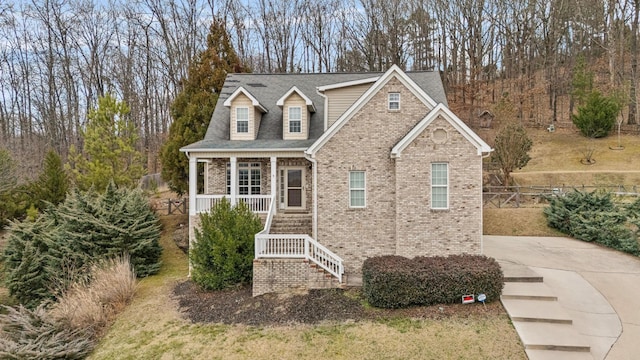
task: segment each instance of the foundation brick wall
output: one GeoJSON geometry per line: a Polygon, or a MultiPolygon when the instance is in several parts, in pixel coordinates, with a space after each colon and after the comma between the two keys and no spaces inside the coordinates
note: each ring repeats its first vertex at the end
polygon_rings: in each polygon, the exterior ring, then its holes
{"type": "Polygon", "coordinates": [[[429,109],[421,102],[396,78],[392,78],[383,88],[320,149],[316,155],[318,163],[318,241],[343,258],[347,274],[360,273],[362,262],[369,257],[396,253],[396,200],[395,165],[390,156],[391,149],[421,120],[428,114],[429,109]],[[364,170],[366,174],[366,209],[349,209],[349,170],[364,170]],[[388,111],[388,92],[399,92],[401,96],[401,111],[388,111]]]}
{"type": "Polygon", "coordinates": [[[396,173],[397,213],[396,217],[397,235],[397,255],[412,257],[418,255],[445,255],[465,253],[477,254],[481,253],[482,203],[481,174],[482,160],[475,147],[445,120],[440,117],[432,122],[402,153],[396,160],[396,173]],[[448,162],[449,178],[449,210],[431,210],[431,166],[432,162],[448,162]],[[446,141],[433,139],[433,130],[444,129],[448,135],[446,141]]]}
{"type": "Polygon", "coordinates": [[[308,284],[309,264],[302,259],[259,259],[253,261],[253,296],[256,296],[272,292],[284,292],[299,289],[306,289],[308,284]]]}

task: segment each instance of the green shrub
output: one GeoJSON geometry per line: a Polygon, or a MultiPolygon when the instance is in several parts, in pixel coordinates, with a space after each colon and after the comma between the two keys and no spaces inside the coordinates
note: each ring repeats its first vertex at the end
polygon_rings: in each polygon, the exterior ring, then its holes
{"type": "Polygon", "coordinates": [[[598,138],[607,136],[615,124],[618,113],[620,109],[620,103],[613,97],[604,96],[597,91],[593,91],[587,96],[585,105],[578,108],[578,113],[572,116],[572,120],[584,136],[592,138],[598,138]]]}
{"type": "Polygon", "coordinates": [[[621,207],[614,203],[610,193],[586,192],[574,191],[562,197],[555,197],[550,200],[550,205],[544,211],[549,226],[555,228],[568,235],[587,242],[593,242],[635,255],[640,255],[640,248],[637,233],[632,232],[632,226],[638,217],[639,201],[621,207]]]}
{"type": "Polygon", "coordinates": [[[368,302],[373,306],[385,308],[401,308],[416,305],[426,305],[456,303],[461,301],[462,295],[485,293],[488,301],[498,300],[503,288],[504,280],[503,274],[499,265],[494,259],[477,255],[453,255],[448,257],[418,257],[410,259],[399,256],[385,256],[370,258],[363,263],[363,293],[368,302]]]}
{"type": "Polygon", "coordinates": [[[210,213],[200,214],[201,228],[196,231],[196,240],[190,251],[190,259],[192,267],[191,273],[193,281],[205,289],[212,290],[217,290],[241,284],[250,284],[252,280],[252,269],[254,254],[254,235],[263,229],[259,217],[251,211],[247,205],[241,202],[233,208],[225,198],[213,207],[210,213]]]}
{"type": "Polygon", "coordinates": [[[62,288],[81,277],[87,275],[84,271],[89,264],[99,259],[128,255],[137,275],[141,277],[153,274],[159,270],[161,264],[160,259],[162,249],[159,243],[160,227],[158,219],[140,190],[117,189],[111,184],[102,196],[92,191],[84,193],[73,191],[60,206],[47,208],[34,222],[13,223],[4,252],[6,281],[10,294],[27,306],[33,308],[44,300],[53,298],[53,285],[62,288]]]}

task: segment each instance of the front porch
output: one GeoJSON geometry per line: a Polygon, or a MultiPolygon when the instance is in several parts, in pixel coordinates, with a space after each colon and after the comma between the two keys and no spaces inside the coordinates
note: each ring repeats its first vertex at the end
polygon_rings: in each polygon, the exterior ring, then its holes
{"type": "Polygon", "coordinates": [[[252,153],[251,157],[221,156],[196,157],[194,153],[190,157],[189,201],[191,229],[190,238],[194,241],[194,228],[199,221],[199,214],[208,212],[219,202],[225,198],[233,205],[243,202],[255,213],[259,214],[264,222],[264,229],[255,236],[254,285],[254,296],[267,292],[276,292],[304,285],[308,288],[334,286],[334,282],[341,285],[344,272],[343,260],[314,239],[313,194],[313,163],[303,157],[256,157],[252,153]],[[205,166],[198,179],[198,163],[205,166]],[[199,193],[198,180],[201,184],[199,193]]]}
{"type": "Polygon", "coordinates": [[[190,157],[190,172],[189,193],[196,196],[190,196],[190,208],[193,214],[208,212],[221,199],[226,198],[234,205],[241,201],[247,204],[253,212],[266,215],[274,202],[276,212],[287,212],[310,213],[313,205],[312,188],[312,180],[313,164],[302,157],[257,157],[253,155],[249,157],[190,157]],[[203,165],[201,175],[198,174],[198,164],[203,165]]]}

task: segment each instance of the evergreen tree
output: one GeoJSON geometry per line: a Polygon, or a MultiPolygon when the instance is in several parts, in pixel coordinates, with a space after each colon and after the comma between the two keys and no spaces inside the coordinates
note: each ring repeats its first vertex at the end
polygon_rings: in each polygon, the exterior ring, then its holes
{"type": "Polygon", "coordinates": [[[103,195],[91,191],[83,193],[76,189],[69,194],[64,201],[56,207],[47,208],[35,222],[25,222],[13,224],[4,253],[6,278],[10,293],[23,303],[32,307],[44,300],[53,297],[53,291],[63,289],[71,282],[87,274],[83,270],[98,260],[128,254],[137,276],[146,276],[156,273],[160,267],[161,247],[159,243],[160,227],[157,217],[150,207],[142,192],[137,189],[118,189],[111,182],[103,195]]]}
{"type": "Polygon", "coordinates": [[[48,253],[51,243],[51,234],[57,230],[49,217],[40,217],[34,222],[20,222],[12,223],[3,256],[5,279],[9,293],[26,306],[33,308],[46,299],[51,298],[51,286],[52,278],[49,266],[50,260],[48,253]]]}
{"type": "Polygon", "coordinates": [[[587,65],[585,57],[582,54],[577,57],[576,64],[573,70],[572,84],[572,89],[571,94],[578,104],[579,105],[583,105],[589,95],[593,92],[594,74],[587,69],[587,65]]]}
{"type": "Polygon", "coordinates": [[[134,123],[129,117],[129,107],[123,102],[118,101],[108,94],[99,99],[97,108],[92,109],[88,115],[88,121],[84,134],[84,148],[79,153],[73,146],[70,150],[69,163],[76,185],[85,190],[93,186],[98,189],[104,189],[112,179],[119,186],[134,187],[144,171],[142,164],[142,157],[135,147],[138,137],[137,130],[134,123]]]}
{"type": "Polygon", "coordinates": [[[0,230],[6,225],[8,220],[14,217],[16,210],[16,206],[11,192],[17,185],[15,169],[16,169],[16,165],[9,152],[4,149],[0,149],[0,230]]]}
{"type": "Polygon", "coordinates": [[[579,107],[577,114],[572,116],[573,123],[578,127],[583,135],[590,138],[598,138],[607,136],[615,124],[617,116],[622,106],[616,98],[604,96],[597,91],[592,91],[587,97],[584,106],[579,107]]]}
{"type": "Polygon", "coordinates": [[[207,39],[207,49],[201,52],[188,69],[188,78],[183,80],[183,88],[171,105],[171,113],[173,120],[169,130],[169,136],[161,151],[162,176],[168,183],[171,189],[181,195],[188,190],[188,158],[178,150],[182,147],[203,139],[209,123],[227,73],[245,71],[232,45],[223,20],[214,18],[207,39]]]}
{"type": "Polygon", "coordinates": [[[46,154],[44,161],[44,168],[43,172],[33,184],[34,188],[33,192],[39,208],[43,208],[43,202],[55,205],[59,204],[64,200],[69,189],[69,180],[64,168],[60,157],[55,151],[51,150],[46,154]]]}

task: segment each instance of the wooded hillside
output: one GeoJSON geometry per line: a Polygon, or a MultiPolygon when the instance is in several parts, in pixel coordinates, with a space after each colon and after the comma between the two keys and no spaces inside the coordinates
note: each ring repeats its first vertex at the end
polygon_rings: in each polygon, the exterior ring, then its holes
{"type": "Polygon", "coordinates": [[[181,87],[191,61],[206,45],[206,37],[213,15],[223,19],[240,59],[254,72],[333,72],[382,71],[395,63],[408,70],[432,70],[441,72],[452,108],[473,126],[479,126],[485,110],[492,112],[497,120],[510,117],[521,120],[526,126],[547,126],[557,120],[557,125],[570,124],[570,114],[574,111],[575,71],[580,59],[584,59],[585,71],[595,74],[594,86],[603,92],[624,94],[624,124],[637,124],[637,84],[639,0],[526,0],[522,1],[446,0],[229,0],[222,2],[210,0],[34,0],[29,2],[10,0],[0,3],[0,146],[5,146],[20,157],[23,168],[29,168],[28,159],[39,165],[38,154],[50,147],[66,157],[70,145],[80,145],[89,109],[94,108],[99,97],[109,93],[126,103],[131,109],[129,119],[139,130],[138,149],[148,156],[147,172],[158,172],[157,153],[171,123],[170,105],[181,87]]]}

